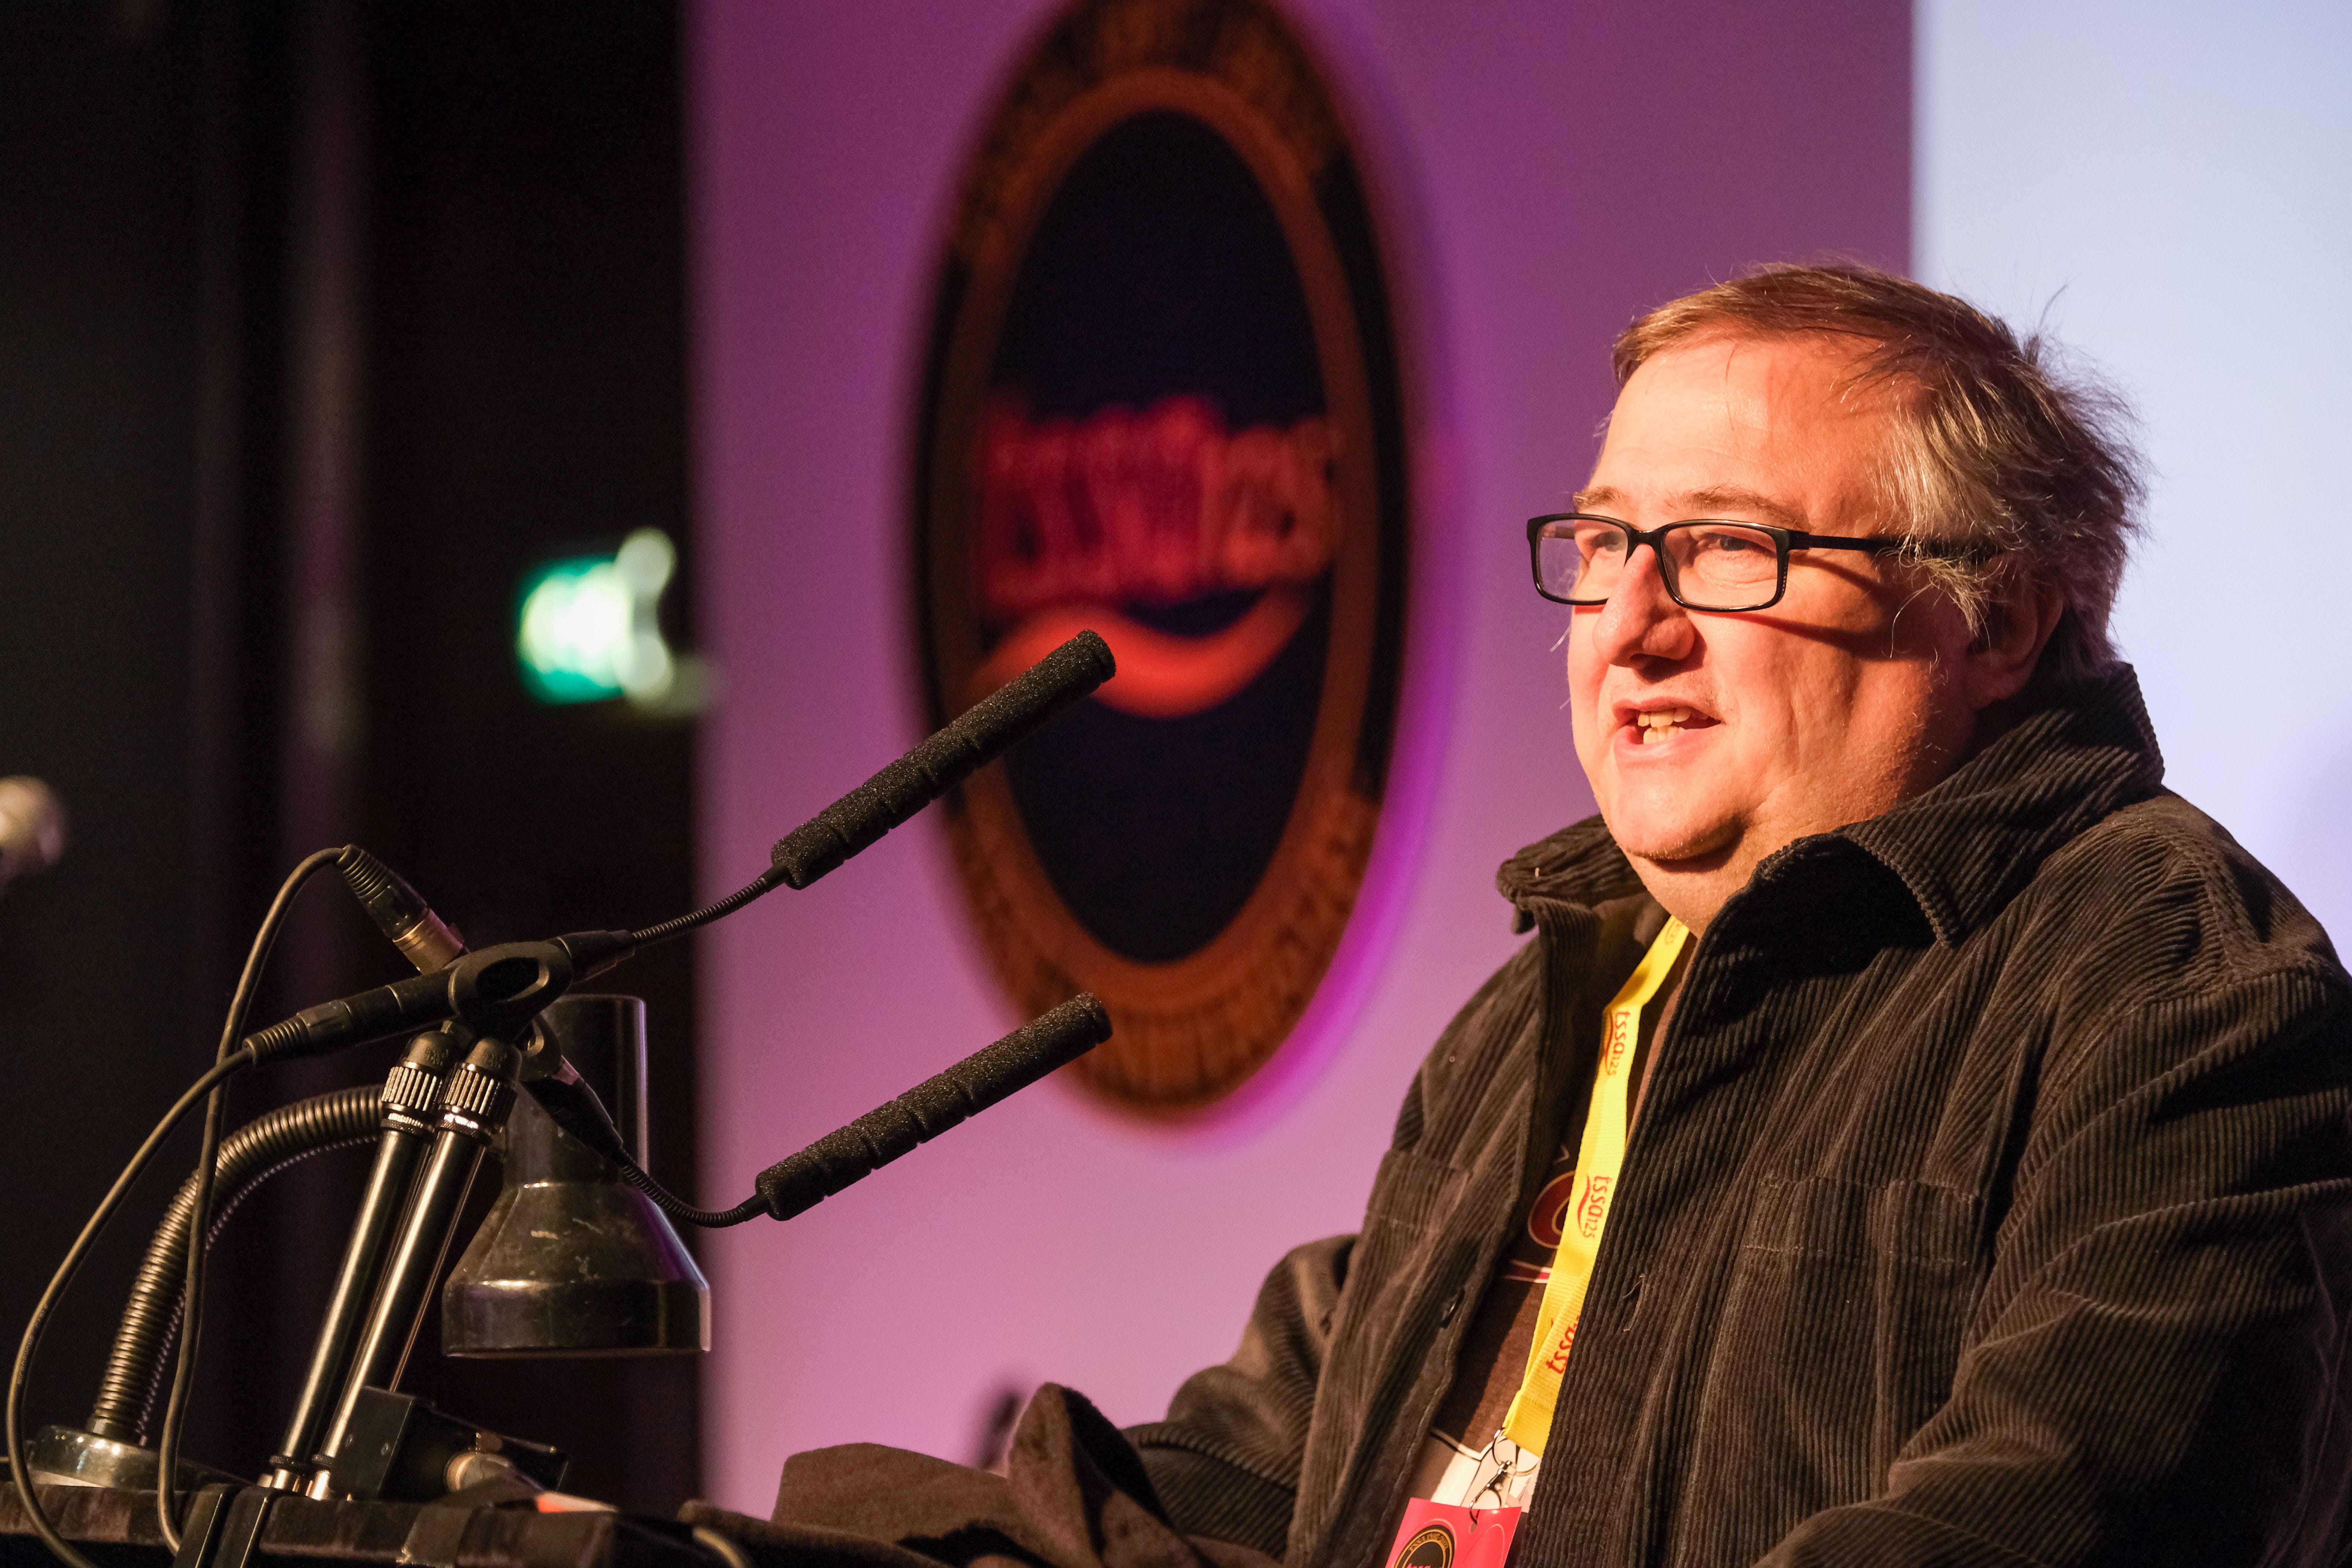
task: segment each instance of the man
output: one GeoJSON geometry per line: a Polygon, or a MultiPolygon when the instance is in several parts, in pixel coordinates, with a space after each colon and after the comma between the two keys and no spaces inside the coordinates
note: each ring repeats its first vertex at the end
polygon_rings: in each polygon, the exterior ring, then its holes
{"type": "MultiPolygon", "coordinates": [[[[947,1561],[1286,1563],[1335,1568],[1508,1551],[1511,1563],[2236,1563],[2337,1561],[2352,1453],[2338,1374],[2352,1324],[2352,992],[2323,933],[2286,891],[2208,819],[2168,792],[2135,683],[2106,639],[2137,486],[2103,407],[1963,302],[1862,268],[1769,268],[1642,317],[1616,345],[1621,396],[1576,510],[1529,525],[1538,589],[1571,605],[1567,670],[1576,749],[1601,813],[1519,855],[1499,879],[1533,937],[1439,1039],[1407,1095],[1360,1236],[1302,1247],[1269,1278],[1236,1357],[1188,1381],[1163,1422],[1116,1437],[1082,1402],[1052,1389],[1031,1408],[1001,1494],[851,1449],[787,1467],[779,1520],[866,1530],[947,1561]],[[1463,1535],[1507,1516],[1515,1540],[1463,1535]]],[[[2273,568],[2217,551],[2215,571],[2273,568]]]]}

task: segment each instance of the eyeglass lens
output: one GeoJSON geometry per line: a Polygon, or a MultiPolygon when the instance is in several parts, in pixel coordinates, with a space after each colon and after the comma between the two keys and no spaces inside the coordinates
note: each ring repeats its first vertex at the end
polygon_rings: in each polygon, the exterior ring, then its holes
{"type": "MultiPolygon", "coordinates": [[[[1673,524],[1661,531],[1660,565],[1668,585],[1693,607],[1743,608],[1771,598],[1777,590],[1780,569],[1779,548],[1773,535],[1760,529],[1717,521],[1673,524]]],[[[1629,535],[1620,525],[1578,520],[1548,525],[1538,540],[1538,570],[1544,591],[1563,599],[1596,602],[1608,598],[1627,569],[1629,535]]]]}

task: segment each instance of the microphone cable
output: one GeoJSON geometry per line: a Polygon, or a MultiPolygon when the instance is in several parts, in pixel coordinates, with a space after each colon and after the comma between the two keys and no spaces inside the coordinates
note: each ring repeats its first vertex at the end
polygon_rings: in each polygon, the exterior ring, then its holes
{"type": "MultiPolygon", "coordinates": [[[[1116,673],[1115,659],[1097,633],[1084,630],[772,847],[770,868],[749,885],[701,909],[633,932],[604,932],[618,943],[594,968],[609,967],[643,947],[700,928],[782,885],[802,889],[867,847],[1116,673]]],[[[236,990],[215,1064],[172,1107],[93,1213],[35,1309],[12,1370],[5,1404],[6,1458],[29,1520],[46,1547],[69,1568],[97,1568],[62,1537],[42,1510],[26,1470],[19,1421],[28,1372],[47,1321],[98,1235],[163,1142],[200,1099],[207,1105],[190,1225],[184,1321],[159,1448],[157,1514],[162,1535],[176,1554],[182,1543],[173,1499],[179,1431],[201,1328],[204,1254],[224,1105],[223,1086],[235,1073],[309,1037],[299,1028],[288,1040],[239,1043],[257,978],[296,895],[314,874],[342,860],[356,893],[380,921],[410,889],[365,887],[366,868],[344,859],[362,853],[348,845],[313,853],[289,874],[258,931],[236,990]]],[[[732,1225],[762,1211],[785,1218],[1108,1036],[1108,1021],[1093,997],[1084,995],[761,1175],[761,1195],[726,1211],[700,1211],[662,1190],[623,1152],[624,1176],[676,1216],[704,1226],[732,1225]],[[1019,1060],[990,1061],[992,1083],[966,1083],[961,1075],[1017,1040],[1019,1060]]],[[[452,932],[419,928],[414,942],[463,950],[452,932]]],[[[593,1141],[611,1125],[600,1115],[572,1118],[593,1141]]],[[[386,928],[405,952],[413,942],[386,928]]],[[[426,972],[438,965],[410,952],[426,972]]]]}
{"type": "MultiPolygon", "coordinates": [[[[176,1467],[186,1399],[195,1365],[204,1310],[204,1264],[208,1240],[209,1213],[226,1106],[226,1083],[209,1097],[200,1146],[189,1234],[183,1323],[158,1447],[157,1515],[162,1534],[175,1554],[181,1550],[175,1496],[176,1467]]],[[[262,969],[297,896],[312,877],[338,862],[352,847],[319,850],[302,859],[283,882],[257,931],[232,999],[215,1056],[225,1063],[236,1054],[262,969]]]]}
{"type": "Polygon", "coordinates": [[[136,1152],[89,1216],[36,1305],[26,1328],[11,1372],[5,1405],[5,1438],[10,1474],[34,1531],[53,1555],[70,1568],[98,1568],[58,1532],[42,1507],[26,1464],[22,1413],[30,1371],[47,1322],[100,1233],[169,1137],[200,1102],[207,1106],[208,1141],[199,1172],[190,1248],[192,1273],[171,1409],[166,1412],[164,1467],[159,1473],[158,1506],[164,1532],[176,1553],[179,1532],[170,1504],[177,1435],[172,1428],[173,1413],[184,1397],[200,1313],[204,1219],[217,1143],[221,1090],[231,1076],[255,1064],[254,1051],[236,1046],[261,970],[299,888],[342,852],[339,848],[312,855],[300,863],[283,883],[254,942],[232,999],[228,1023],[215,1063],[174,1101],[136,1152]]]}
{"type": "Polygon", "coordinates": [[[176,1129],[186,1114],[230,1076],[252,1064],[252,1052],[242,1049],[210,1068],[181,1096],[150,1134],[89,1218],[35,1308],[14,1363],[5,1405],[5,1435],[11,1475],[34,1530],[55,1557],[75,1568],[97,1568],[59,1535],[40,1505],[26,1468],[22,1426],[22,1405],[29,1366],[49,1317],[100,1232],[166,1138],[176,1129]]]}

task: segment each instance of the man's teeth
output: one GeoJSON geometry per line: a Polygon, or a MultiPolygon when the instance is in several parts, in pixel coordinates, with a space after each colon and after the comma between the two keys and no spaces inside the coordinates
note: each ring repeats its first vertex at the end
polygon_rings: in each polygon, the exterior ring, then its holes
{"type": "Polygon", "coordinates": [[[1638,712],[1633,717],[1641,732],[1641,742],[1644,745],[1662,742],[1667,739],[1670,731],[1688,721],[1692,716],[1691,710],[1678,708],[1638,712]]]}

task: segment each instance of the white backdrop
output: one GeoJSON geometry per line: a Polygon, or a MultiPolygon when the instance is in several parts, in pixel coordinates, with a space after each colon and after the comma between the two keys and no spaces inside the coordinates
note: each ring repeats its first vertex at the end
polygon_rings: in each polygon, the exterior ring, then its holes
{"type": "Polygon", "coordinates": [[[1916,270],[2026,327],[2041,321],[2105,371],[2138,408],[2153,471],[2148,538],[2119,602],[2118,641],[2139,672],[2174,789],[2218,818],[2288,884],[2343,942],[2352,923],[2352,529],[2346,524],[2346,465],[2352,449],[2352,7],[2339,2],[2212,5],[2166,0],[1921,0],[1918,30],[1916,270]]]}

